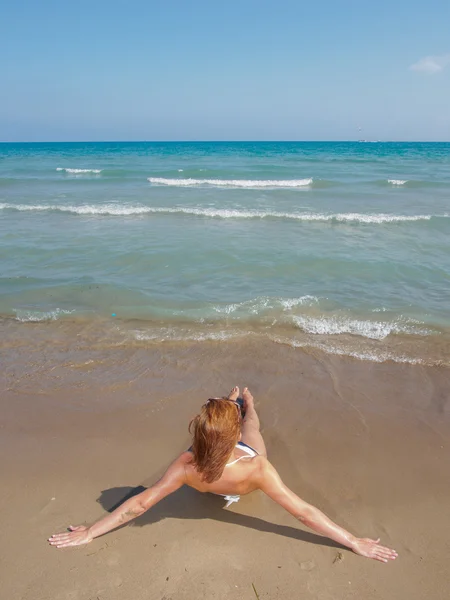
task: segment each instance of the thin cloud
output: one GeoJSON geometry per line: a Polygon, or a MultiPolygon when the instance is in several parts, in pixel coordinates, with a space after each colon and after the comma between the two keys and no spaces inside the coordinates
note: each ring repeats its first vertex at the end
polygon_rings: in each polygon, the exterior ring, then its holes
{"type": "Polygon", "coordinates": [[[421,59],[417,62],[411,65],[409,68],[411,70],[429,74],[434,74],[439,72],[443,70],[446,66],[450,64],[450,54],[447,54],[439,56],[428,56],[421,59]]]}

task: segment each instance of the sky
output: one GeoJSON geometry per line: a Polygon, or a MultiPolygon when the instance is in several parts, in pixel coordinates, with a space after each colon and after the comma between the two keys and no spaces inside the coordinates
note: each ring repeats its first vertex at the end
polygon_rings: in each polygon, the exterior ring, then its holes
{"type": "Polygon", "coordinates": [[[369,140],[450,141],[450,1],[376,0],[237,0],[127,0],[79,0],[75,3],[45,0],[4,0],[0,20],[0,141],[174,140],[369,140]]]}

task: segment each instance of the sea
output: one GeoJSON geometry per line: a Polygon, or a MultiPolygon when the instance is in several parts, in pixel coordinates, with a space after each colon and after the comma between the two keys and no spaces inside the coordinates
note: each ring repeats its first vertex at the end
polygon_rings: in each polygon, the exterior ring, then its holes
{"type": "Polygon", "coordinates": [[[46,335],[73,332],[74,337],[86,335],[106,346],[163,344],[169,342],[206,344],[212,340],[264,339],[281,344],[379,362],[390,361],[441,365],[450,363],[450,143],[353,142],[176,142],[0,143],[0,324],[3,330],[25,339],[45,327],[46,335]]]}

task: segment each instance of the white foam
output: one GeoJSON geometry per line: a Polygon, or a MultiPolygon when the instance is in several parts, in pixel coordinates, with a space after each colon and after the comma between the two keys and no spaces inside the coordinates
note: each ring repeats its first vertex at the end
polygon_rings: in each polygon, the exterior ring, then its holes
{"type": "MultiPolygon", "coordinates": [[[[383,350],[353,350],[350,348],[338,347],[328,343],[295,340],[289,338],[270,335],[267,338],[276,343],[288,345],[295,348],[313,348],[326,353],[351,357],[360,360],[375,362],[380,363],[388,361],[411,364],[425,364],[422,359],[399,355],[383,350]]],[[[226,331],[222,330],[213,332],[177,330],[176,328],[164,328],[154,332],[133,331],[132,334],[137,341],[146,342],[177,342],[192,341],[196,342],[223,341],[239,338],[257,335],[254,331],[226,331]]]]}
{"type": "Polygon", "coordinates": [[[285,311],[291,310],[293,307],[301,305],[305,306],[306,305],[310,306],[318,303],[319,298],[313,296],[308,295],[297,298],[287,299],[262,296],[251,300],[225,305],[219,305],[213,306],[213,310],[219,314],[230,315],[243,310],[245,315],[251,314],[258,315],[267,310],[281,308],[285,311]]]}
{"type": "Polygon", "coordinates": [[[367,223],[374,224],[417,221],[424,220],[429,220],[434,216],[440,216],[447,217],[447,214],[441,215],[399,215],[385,214],[341,213],[334,214],[314,213],[289,213],[273,211],[241,210],[237,209],[191,208],[183,208],[148,208],[146,212],[163,213],[172,214],[177,213],[214,218],[257,219],[271,218],[296,220],[310,222],[328,222],[367,223]]]}
{"type": "Polygon", "coordinates": [[[259,297],[254,299],[237,303],[230,304],[223,306],[221,305],[213,306],[213,310],[219,314],[229,315],[243,310],[245,315],[252,314],[256,315],[261,313],[264,309],[272,307],[273,303],[272,299],[269,297],[259,297]]]}
{"type": "Polygon", "coordinates": [[[280,301],[281,305],[283,306],[284,310],[289,310],[296,306],[303,306],[307,305],[309,306],[319,303],[319,297],[308,295],[306,295],[298,298],[288,299],[284,299],[280,301]]]}
{"type": "Polygon", "coordinates": [[[154,333],[150,333],[137,331],[133,332],[134,338],[139,341],[154,341],[161,342],[168,341],[172,342],[177,341],[224,341],[232,339],[243,334],[222,331],[212,332],[194,332],[192,331],[182,332],[175,329],[168,328],[154,333]]]}
{"type": "Polygon", "coordinates": [[[203,217],[229,219],[263,219],[268,218],[285,219],[308,222],[355,223],[377,224],[422,221],[427,221],[433,218],[448,218],[450,214],[432,215],[402,215],[379,213],[380,214],[346,213],[327,214],[323,213],[291,213],[272,211],[204,208],[160,207],[134,206],[114,204],[73,206],[69,205],[28,205],[22,204],[0,203],[0,209],[8,209],[22,211],[54,211],[66,212],[83,215],[101,215],[126,216],[148,214],[183,214],[203,217]]]}
{"type": "Polygon", "coordinates": [[[297,326],[307,333],[323,335],[336,335],[345,333],[365,337],[370,339],[381,340],[393,333],[405,333],[419,335],[426,335],[430,333],[429,331],[412,327],[410,321],[386,322],[351,319],[346,317],[317,317],[295,316],[292,318],[297,326]]]}
{"type": "MultiPolygon", "coordinates": [[[[330,343],[316,342],[308,340],[301,341],[287,337],[269,334],[267,338],[276,343],[288,345],[295,348],[313,348],[326,353],[351,357],[360,360],[382,363],[388,361],[411,364],[425,364],[424,360],[390,352],[384,349],[368,349],[354,350],[348,347],[337,346],[330,343]]],[[[131,332],[135,340],[146,342],[177,342],[192,341],[196,342],[223,341],[258,335],[255,331],[243,330],[223,330],[206,332],[189,330],[168,327],[152,332],[135,330],[131,332]]],[[[263,334],[264,339],[267,334],[263,334]]]]}
{"type": "Polygon", "coordinates": [[[351,357],[360,360],[382,363],[388,361],[411,364],[425,364],[422,359],[409,357],[404,355],[397,355],[391,352],[382,350],[378,351],[360,351],[342,347],[337,347],[330,344],[319,343],[315,343],[308,341],[302,341],[276,336],[268,336],[273,342],[288,345],[294,348],[312,348],[317,349],[325,353],[351,357]]]}
{"type": "Polygon", "coordinates": [[[156,212],[147,207],[139,206],[127,206],[111,204],[103,205],[83,205],[79,206],[63,205],[19,205],[0,203],[0,209],[14,209],[20,211],[53,211],[64,212],[82,215],[100,215],[125,216],[145,214],[152,212],[156,212]]]}
{"type": "Polygon", "coordinates": [[[294,188],[307,186],[312,184],[313,180],[312,178],[293,180],[232,180],[210,179],[197,179],[189,178],[181,179],[149,177],[148,180],[151,184],[161,185],[183,187],[189,187],[207,185],[217,187],[252,188],[294,188]]]}
{"type": "Polygon", "coordinates": [[[405,356],[403,355],[396,355],[390,352],[381,352],[377,354],[373,352],[367,352],[353,351],[324,345],[320,348],[331,354],[333,354],[352,357],[357,359],[381,363],[387,361],[391,361],[399,363],[416,364],[424,364],[423,360],[405,356]]]}
{"type": "Polygon", "coordinates": [[[235,304],[231,304],[224,306],[213,306],[213,310],[219,314],[223,314],[227,315],[231,314],[235,312],[240,308],[242,307],[242,303],[233,303],[235,304]]]}
{"type": "Polygon", "coordinates": [[[75,311],[57,308],[56,310],[46,312],[29,310],[15,309],[16,317],[17,320],[23,322],[31,322],[52,321],[56,320],[62,316],[71,314],[75,311]]]}
{"type": "Polygon", "coordinates": [[[341,214],[329,215],[317,215],[318,219],[310,219],[313,220],[322,220],[344,222],[374,223],[379,224],[383,223],[406,222],[410,222],[424,220],[429,220],[435,215],[397,215],[381,213],[377,214],[349,213],[339,213],[341,214]]]}
{"type": "Polygon", "coordinates": [[[61,172],[65,172],[69,174],[90,174],[88,173],[98,174],[102,172],[102,170],[100,169],[88,169],[70,168],[66,168],[58,167],[55,171],[61,172]]]}
{"type": "MultiPolygon", "coordinates": [[[[367,349],[355,350],[348,347],[340,347],[329,343],[315,342],[308,340],[301,341],[287,337],[268,334],[267,338],[276,343],[288,345],[295,348],[313,348],[326,353],[351,357],[360,360],[382,363],[388,361],[411,364],[426,364],[422,359],[399,355],[380,348],[371,350],[367,349]]],[[[168,327],[153,332],[136,330],[131,332],[134,339],[143,342],[184,342],[191,341],[195,342],[224,341],[251,336],[258,336],[257,332],[244,330],[226,331],[222,330],[209,332],[188,330],[168,327]]],[[[262,337],[267,337],[264,333],[262,337]]]]}
{"type": "Polygon", "coordinates": [[[391,183],[393,185],[405,185],[403,184],[407,183],[407,180],[400,180],[392,179],[388,179],[388,183],[391,183]]]}

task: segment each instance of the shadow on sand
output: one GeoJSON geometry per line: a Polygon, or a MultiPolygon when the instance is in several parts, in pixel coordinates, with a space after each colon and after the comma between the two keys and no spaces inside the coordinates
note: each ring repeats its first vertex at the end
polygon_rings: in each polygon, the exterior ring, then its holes
{"type": "MultiPolygon", "coordinates": [[[[209,519],[229,523],[263,532],[280,535],[301,541],[340,549],[344,547],[324,537],[289,526],[273,524],[260,518],[244,515],[223,509],[224,502],[222,498],[211,494],[200,493],[184,485],[182,488],[164,499],[143,515],[132,522],[136,526],[142,526],[155,523],[167,518],[190,519],[209,519]]],[[[147,489],[143,486],[136,487],[117,487],[102,491],[100,496],[97,500],[106,511],[111,512],[128,499],[147,489]]]]}

